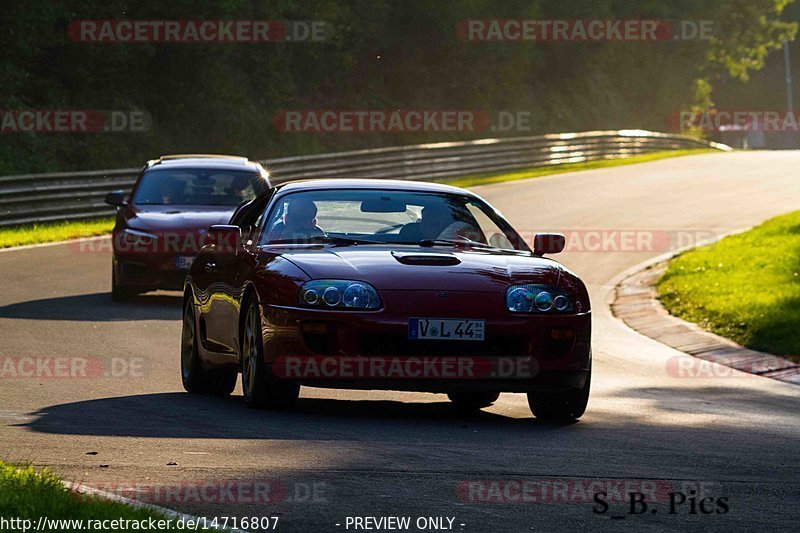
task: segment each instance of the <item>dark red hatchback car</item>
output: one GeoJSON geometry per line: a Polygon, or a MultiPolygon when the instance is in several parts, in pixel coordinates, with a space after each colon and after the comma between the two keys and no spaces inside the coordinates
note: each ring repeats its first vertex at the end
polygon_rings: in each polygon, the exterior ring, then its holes
{"type": "Polygon", "coordinates": [[[260,164],[241,157],[196,154],[164,156],[148,162],[141,172],[127,200],[124,191],[115,191],[106,196],[105,202],[118,207],[115,226],[113,231],[112,296],[115,300],[126,300],[139,293],[157,289],[182,289],[185,276],[192,261],[207,240],[207,230],[212,225],[226,223],[240,204],[253,198],[270,187],[268,173],[260,164]]]}
{"type": "Polygon", "coordinates": [[[496,210],[470,191],[440,184],[381,180],[312,180],[276,186],[239,208],[228,223],[210,228],[210,244],[203,248],[190,268],[185,284],[181,361],[183,386],[190,392],[231,394],[241,372],[245,402],[251,406],[280,408],[294,404],[301,386],[445,392],[458,408],[476,409],[491,405],[501,392],[527,393],[532,413],[543,418],[578,418],[586,411],[591,379],[591,313],[587,289],[577,276],[557,262],[542,255],[563,251],[563,235],[537,234],[532,250],[496,210]]]}

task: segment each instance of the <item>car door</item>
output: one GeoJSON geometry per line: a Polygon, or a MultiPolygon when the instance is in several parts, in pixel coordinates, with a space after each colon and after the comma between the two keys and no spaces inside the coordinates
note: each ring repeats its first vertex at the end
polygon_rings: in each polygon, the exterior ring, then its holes
{"type": "Polygon", "coordinates": [[[263,209],[270,199],[271,194],[264,194],[255,201],[243,212],[236,212],[233,217],[230,224],[240,226],[242,233],[242,242],[234,254],[232,249],[227,252],[215,248],[214,258],[211,264],[202,265],[208,276],[210,297],[208,333],[208,339],[221,351],[228,353],[238,353],[240,306],[248,273],[253,271],[255,260],[254,254],[258,244],[251,241],[251,235],[257,235],[263,209]]]}

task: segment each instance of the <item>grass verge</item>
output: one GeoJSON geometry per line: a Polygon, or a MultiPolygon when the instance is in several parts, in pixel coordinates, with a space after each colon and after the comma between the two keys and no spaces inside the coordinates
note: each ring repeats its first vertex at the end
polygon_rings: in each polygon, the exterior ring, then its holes
{"type": "Polygon", "coordinates": [[[629,157],[577,163],[571,163],[556,165],[544,168],[539,168],[499,174],[485,174],[438,180],[444,183],[459,187],[466,187],[491,184],[522,179],[526,179],[562,173],[634,164],[681,156],[715,152],[720,152],[714,149],[698,149],[694,150],[673,150],[637,155],[629,157]]]}
{"type": "MultiPolygon", "coordinates": [[[[137,508],[124,504],[84,495],[68,490],[52,472],[46,469],[38,471],[31,467],[17,467],[0,461],[0,513],[5,521],[11,518],[31,521],[29,530],[35,528],[40,517],[44,516],[52,520],[83,520],[83,530],[101,530],[87,527],[88,520],[129,520],[146,521],[151,518],[155,520],[166,520],[170,517],[148,509],[137,508]]],[[[75,523],[62,522],[49,524],[44,529],[48,531],[80,531],[80,526],[75,523]]],[[[5,524],[4,531],[22,531],[24,526],[21,522],[5,524]]],[[[138,530],[135,526],[119,522],[119,526],[128,525],[128,527],[102,528],[117,531],[138,530]]],[[[158,531],[181,531],[176,525],[176,519],[172,518],[171,526],[158,531]]]]}
{"type": "Polygon", "coordinates": [[[110,233],[114,224],[113,217],[89,221],[70,221],[6,228],[0,228],[0,248],[61,241],[78,238],[95,236],[110,233]]]}
{"type": "Polygon", "coordinates": [[[660,299],[672,314],[732,340],[746,347],[786,357],[800,363],[800,250],[800,211],[772,219],[747,232],[728,237],[712,245],[687,252],[672,260],[666,272],[657,285],[660,299]]]}

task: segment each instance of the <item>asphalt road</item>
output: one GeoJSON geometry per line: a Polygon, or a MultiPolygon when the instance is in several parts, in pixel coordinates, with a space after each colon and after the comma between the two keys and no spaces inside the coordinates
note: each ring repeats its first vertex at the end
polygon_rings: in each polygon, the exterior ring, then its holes
{"type": "Polygon", "coordinates": [[[800,389],[789,384],[732,372],[709,377],[679,377],[670,371],[670,361],[681,353],[634,333],[610,315],[607,304],[614,276],[665,251],[671,241],[740,229],[800,207],[800,152],[706,154],[483,187],[475,189],[503,212],[520,231],[555,230],[573,232],[572,248],[560,258],[589,283],[594,307],[594,380],[588,412],[578,424],[552,425],[532,419],[523,395],[503,394],[496,405],[471,418],[453,414],[444,395],[304,389],[295,413],[274,413],[246,409],[238,391],[227,401],[183,394],[179,374],[180,299],[177,293],[153,293],[126,304],[111,303],[108,247],[97,240],[92,246],[60,245],[0,253],[0,355],[18,369],[23,356],[39,358],[40,374],[51,370],[66,376],[34,378],[4,374],[0,381],[0,459],[50,466],[68,479],[119,491],[139,483],[140,498],[205,516],[281,516],[277,531],[347,531],[347,516],[393,516],[453,518],[452,530],[470,532],[580,529],[692,530],[791,529],[800,521],[800,389]],[[651,504],[646,513],[629,515],[627,503],[612,503],[606,514],[594,514],[592,496],[602,486],[612,502],[615,489],[643,489],[651,504]],[[613,230],[636,230],[644,249],[614,252],[613,230]],[[688,501],[670,515],[667,492],[685,492],[688,501]],[[716,498],[709,515],[699,511],[700,497],[716,498]],[[698,490],[696,514],[690,514],[691,490],[698,490]],[[727,498],[728,513],[717,513],[719,497],[727,498]],[[608,242],[595,251],[600,229],[608,242]],[[523,480],[528,501],[518,502],[523,480]]]}

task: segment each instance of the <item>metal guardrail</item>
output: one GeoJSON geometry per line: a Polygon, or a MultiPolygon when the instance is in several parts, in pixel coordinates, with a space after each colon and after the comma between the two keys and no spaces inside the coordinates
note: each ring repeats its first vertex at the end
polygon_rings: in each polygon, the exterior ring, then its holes
{"type": "MultiPolygon", "coordinates": [[[[273,183],[309,178],[333,178],[337,177],[415,179],[441,180],[446,178],[543,167],[554,165],[617,158],[658,151],[699,148],[711,148],[729,151],[729,146],[679,135],[637,130],[620,130],[554,134],[525,137],[484,139],[459,142],[445,142],[292,157],[261,161],[270,171],[273,183]]],[[[130,189],[141,169],[126,169],[0,176],[0,226],[111,216],[115,209],[102,202],[106,193],[113,190],[130,189]]]]}

